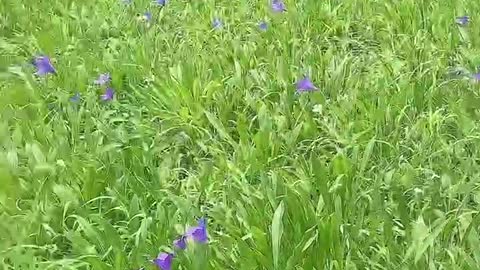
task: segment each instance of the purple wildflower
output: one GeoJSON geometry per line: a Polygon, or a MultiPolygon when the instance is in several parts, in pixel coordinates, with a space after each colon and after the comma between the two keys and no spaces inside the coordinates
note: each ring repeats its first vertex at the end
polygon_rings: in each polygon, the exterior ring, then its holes
{"type": "Polygon", "coordinates": [[[172,264],[174,256],[170,253],[160,253],[157,258],[153,260],[153,262],[159,269],[164,270],[171,270],[172,268],[172,264]]]}
{"type": "Polygon", "coordinates": [[[115,93],[113,89],[109,87],[108,86],[104,94],[100,96],[103,101],[109,101],[113,100],[114,94],[115,93]]]}
{"type": "Polygon", "coordinates": [[[261,21],[258,26],[260,30],[265,31],[267,30],[268,26],[267,22],[263,21],[261,21]]]}
{"type": "Polygon", "coordinates": [[[296,83],[296,85],[297,93],[306,92],[317,90],[317,89],[308,77],[304,77],[304,78],[296,83]]]}
{"type": "Polygon", "coordinates": [[[111,77],[109,73],[103,73],[105,74],[100,74],[98,78],[99,79],[97,79],[93,82],[98,85],[103,85],[107,84],[111,81],[111,77]]]}
{"type": "Polygon", "coordinates": [[[198,220],[198,225],[189,229],[186,234],[186,236],[192,239],[196,242],[199,243],[203,243],[203,244],[208,242],[208,238],[206,226],[206,218],[202,218],[198,220]]]}
{"type": "Polygon", "coordinates": [[[72,103],[76,103],[80,102],[81,97],[79,93],[78,92],[76,93],[71,97],[70,96],[70,100],[72,103]]]}
{"type": "Polygon", "coordinates": [[[455,21],[456,21],[456,23],[460,26],[464,26],[469,25],[467,24],[471,21],[470,20],[469,16],[459,16],[461,17],[457,17],[455,21]]]}
{"type": "Polygon", "coordinates": [[[223,25],[222,21],[218,18],[214,18],[212,22],[212,27],[215,29],[219,29],[223,27],[223,25]]]}
{"type": "Polygon", "coordinates": [[[150,22],[152,20],[152,16],[151,12],[146,12],[143,14],[143,18],[146,22],[150,22]]]}
{"type": "Polygon", "coordinates": [[[167,2],[167,0],[155,0],[154,3],[161,6],[165,6],[167,2]]]}
{"type": "Polygon", "coordinates": [[[271,7],[274,12],[282,12],[286,11],[286,7],[283,1],[281,0],[272,0],[271,7]]]}
{"type": "Polygon", "coordinates": [[[186,249],[186,236],[183,235],[177,239],[173,241],[174,246],[179,249],[184,250],[186,249]]]}
{"type": "Polygon", "coordinates": [[[41,76],[43,76],[49,73],[51,73],[55,74],[57,72],[51,63],[50,59],[46,56],[37,56],[33,61],[34,66],[37,68],[37,72],[34,74],[41,76]]]}

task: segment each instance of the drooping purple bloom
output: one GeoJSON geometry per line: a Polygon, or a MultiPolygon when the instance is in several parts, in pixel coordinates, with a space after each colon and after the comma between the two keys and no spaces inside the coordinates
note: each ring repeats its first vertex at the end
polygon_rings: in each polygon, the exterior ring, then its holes
{"type": "Polygon", "coordinates": [[[113,100],[114,94],[115,93],[113,89],[109,87],[108,86],[104,94],[100,96],[103,101],[109,101],[113,100]]]}
{"type": "Polygon", "coordinates": [[[223,25],[222,21],[218,18],[214,18],[212,22],[212,27],[215,29],[219,29],[223,27],[223,25]]]}
{"type": "Polygon", "coordinates": [[[203,244],[208,242],[208,238],[206,224],[206,218],[202,218],[198,220],[198,225],[187,230],[186,236],[198,243],[202,243],[203,244]]]}
{"type": "Polygon", "coordinates": [[[474,73],[476,74],[472,74],[472,79],[477,82],[480,82],[480,73],[474,73]]]}
{"type": "Polygon", "coordinates": [[[51,63],[50,59],[46,56],[37,56],[33,61],[33,63],[37,70],[36,75],[43,76],[49,73],[55,74],[57,72],[51,63]]]}
{"type": "Polygon", "coordinates": [[[184,250],[186,249],[186,236],[183,235],[181,236],[177,239],[173,241],[174,246],[179,249],[184,250]]]}
{"type": "Polygon", "coordinates": [[[104,73],[99,75],[98,79],[97,79],[93,82],[98,85],[103,85],[107,84],[111,81],[111,77],[109,73],[104,73]]]}
{"type": "Polygon", "coordinates": [[[261,21],[258,26],[260,30],[265,31],[267,30],[268,26],[267,22],[263,21],[261,21]]]}
{"type": "Polygon", "coordinates": [[[272,0],[271,7],[274,12],[284,12],[286,11],[286,7],[283,1],[281,0],[272,0]]]}
{"type": "Polygon", "coordinates": [[[470,17],[468,16],[460,16],[455,19],[456,23],[460,26],[464,26],[468,25],[468,24],[470,21],[470,17]]]}
{"type": "Polygon", "coordinates": [[[174,256],[173,254],[169,253],[161,253],[156,257],[158,258],[153,259],[153,262],[159,269],[164,270],[171,270],[172,268],[172,264],[174,256]]]}
{"type": "Polygon", "coordinates": [[[155,0],[154,3],[161,6],[165,6],[167,2],[167,0],[155,0]]]}
{"type": "Polygon", "coordinates": [[[70,100],[72,103],[76,103],[80,102],[81,97],[79,93],[78,92],[76,93],[71,97],[70,96],[70,100]]]}
{"type": "Polygon", "coordinates": [[[306,92],[317,90],[317,89],[308,77],[304,77],[304,78],[296,83],[296,87],[297,93],[306,92]]]}

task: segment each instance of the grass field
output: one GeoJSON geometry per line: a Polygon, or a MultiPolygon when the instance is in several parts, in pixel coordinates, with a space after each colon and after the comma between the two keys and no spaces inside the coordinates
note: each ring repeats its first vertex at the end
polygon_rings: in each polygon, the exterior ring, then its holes
{"type": "Polygon", "coordinates": [[[175,269],[206,270],[421,269],[480,269],[480,76],[475,75],[480,64],[480,7],[475,0],[286,0],[284,6],[264,0],[169,0],[164,5],[146,0],[119,1],[113,0],[0,0],[0,269],[162,270],[175,269]],[[309,79],[309,89],[297,89],[304,79],[309,79]],[[470,15],[470,21],[456,21],[457,16],[470,15]],[[186,241],[186,248],[181,247],[175,240],[186,241]]]}

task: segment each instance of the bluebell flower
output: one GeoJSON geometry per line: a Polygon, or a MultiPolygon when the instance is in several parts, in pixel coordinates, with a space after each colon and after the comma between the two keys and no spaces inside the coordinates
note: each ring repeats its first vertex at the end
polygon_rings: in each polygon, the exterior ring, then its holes
{"type": "Polygon", "coordinates": [[[155,0],[154,3],[161,6],[165,6],[167,4],[167,0],[155,0]]]}
{"type": "Polygon", "coordinates": [[[206,218],[202,218],[198,220],[198,225],[187,230],[186,236],[191,239],[198,243],[203,243],[203,244],[208,242],[208,238],[206,224],[206,218]]]}
{"type": "Polygon", "coordinates": [[[258,25],[259,29],[263,31],[266,31],[268,29],[268,25],[267,22],[263,21],[261,21],[258,25]]]}
{"type": "Polygon", "coordinates": [[[470,20],[469,16],[459,16],[461,17],[457,17],[455,21],[456,21],[456,23],[460,26],[467,26],[469,24],[470,20]]]}
{"type": "Polygon", "coordinates": [[[104,74],[100,74],[98,78],[94,81],[95,84],[100,85],[104,85],[108,84],[111,80],[111,77],[109,73],[102,73],[104,74]]]}
{"type": "Polygon", "coordinates": [[[102,96],[101,94],[101,99],[104,101],[109,101],[113,100],[115,92],[114,91],[112,88],[108,87],[105,91],[105,92],[102,96]]]}
{"type": "Polygon", "coordinates": [[[212,22],[212,27],[215,29],[219,29],[223,27],[223,25],[222,21],[218,18],[214,18],[212,22]]]}
{"type": "Polygon", "coordinates": [[[179,249],[184,250],[186,249],[186,236],[183,235],[181,236],[177,239],[173,241],[174,246],[179,249]]]}
{"type": "Polygon", "coordinates": [[[153,261],[153,262],[159,269],[164,270],[171,270],[172,268],[172,266],[174,255],[170,253],[160,253],[153,261]]]}
{"type": "Polygon", "coordinates": [[[49,73],[55,74],[56,72],[55,68],[53,66],[50,61],[49,57],[45,56],[37,56],[33,61],[33,63],[37,70],[36,75],[43,76],[49,73]]]}
{"type": "Polygon", "coordinates": [[[286,7],[283,1],[281,0],[272,0],[271,7],[274,12],[284,12],[286,11],[286,7]]]}
{"type": "Polygon", "coordinates": [[[308,77],[305,77],[296,83],[296,87],[297,93],[315,91],[313,90],[317,90],[317,89],[308,77]]]}
{"type": "Polygon", "coordinates": [[[151,22],[152,18],[152,16],[151,12],[145,12],[143,15],[143,19],[147,22],[151,22]]]}

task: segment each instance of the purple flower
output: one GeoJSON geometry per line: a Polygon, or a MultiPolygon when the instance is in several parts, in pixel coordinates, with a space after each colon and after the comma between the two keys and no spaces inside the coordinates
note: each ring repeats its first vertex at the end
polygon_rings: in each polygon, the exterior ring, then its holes
{"type": "Polygon", "coordinates": [[[187,230],[186,236],[194,240],[195,242],[204,244],[208,242],[208,238],[206,226],[206,218],[202,218],[198,220],[198,225],[187,230]]]}
{"type": "Polygon", "coordinates": [[[114,93],[115,93],[113,89],[109,87],[108,86],[104,94],[100,96],[103,101],[111,101],[113,99],[114,95],[114,93]]]}
{"type": "Polygon", "coordinates": [[[99,79],[97,79],[93,82],[98,85],[103,85],[107,84],[111,81],[111,77],[109,73],[103,73],[105,74],[100,74],[98,78],[99,79]]]}
{"type": "Polygon", "coordinates": [[[33,61],[33,63],[37,70],[36,75],[43,76],[49,73],[55,74],[57,72],[51,63],[50,59],[46,56],[37,56],[33,61]]]}
{"type": "Polygon", "coordinates": [[[281,0],[272,0],[272,2],[271,7],[274,12],[282,12],[286,11],[286,8],[284,2],[281,0]]]}
{"type": "Polygon", "coordinates": [[[466,26],[470,21],[470,20],[469,16],[459,16],[461,17],[457,17],[455,21],[456,21],[456,23],[460,26],[466,26]]]}
{"type": "Polygon", "coordinates": [[[297,94],[298,93],[312,91],[317,90],[317,89],[308,77],[304,77],[304,78],[296,83],[297,94]]]}
{"type": "Polygon", "coordinates": [[[261,21],[258,26],[260,30],[265,31],[267,30],[268,26],[267,22],[263,21],[261,21]]]}
{"type": "Polygon", "coordinates": [[[223,27],[223,25],[222,21],[218,18],[214,18],[212,22],[212,27],[215,29],[219,29],[223,27]]]}
{"type": "Polygon", "coordinates": [[[161,6],[165,6],[167,2],[167,0],[155,0],[154,3],[161,6]]]}
{"type": "Polygon", "coordinates": [[[80,102],[81,97],[79,93],[78,92],[70,98],[70,100],[72,103],[76,103],[80,102]]]}
{"type": "Polygon", "coordinates": [[[181,237],[173,241],[174,246],[179,249],[184,250],[186,249],[186,236],[182,235],[181,237]]]}
{"type": "Polygon", "coordinates": [[[157,258],[153,260],[153,262],[159,269],[164,270],[171,270],[172,268],[172,264],[174,256],[170,253],[160,253],[157,258]]]}
{"type": "Polygon", "coordinates": [[[152,20],[152,16],[151,12],[146,12],[143,14],[143,18],[146,22],[150,22],[152,20]]]}

